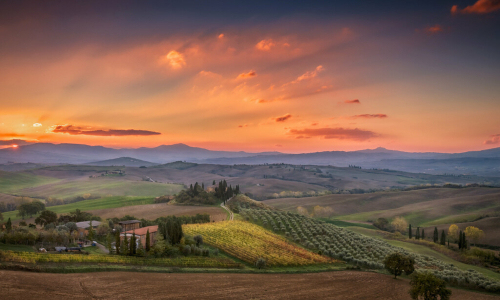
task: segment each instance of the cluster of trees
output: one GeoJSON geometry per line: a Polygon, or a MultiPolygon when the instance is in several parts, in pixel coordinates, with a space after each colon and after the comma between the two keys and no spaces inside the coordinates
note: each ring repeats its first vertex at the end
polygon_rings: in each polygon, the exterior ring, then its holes
{"type": "Polygon", "coordinates": [[[457,243],[460,250],[467,249],[469,248],[469,244],[468,239],[472,241],[475,244],[484,237],[484,232],[478,228],[474,226],[468,226],[464,231],[460,230],[456,224],[451,224],[448,230],[448,235],[457,243]]]}
{"type": "Polygon", "coordinates": [[[211,205],[217,203],[217,199],[215,197],[213,193],[207,192],[204,188],[204,184],[200,185],[196,181],[195,185],[191,184],[189,188],[181,191],[175,197],[176,203],[189,203],[206,204],[211,205]]]}
{"type": "Polygon", "coordinates": [[[102,219],[98,216],[93,215],[92,213],[82,211],[79,209],[75,209],[77,210],[73,211],[68,214],[61,214],[56,222],[61,223],[73,222],[90,221],[101,221],[102,219]]]}
{"type": "Polygon", "coordinates": [[[33,201],[20,204],[17,208],[18,210],[18,214],[16,215],[21,216],[22,220],[23,219],[27,216],[32,217],[32,216],[37,214],[42,211],[45,210],[45,204],[40,201],[36,200],[33,200],[33,201]]]}
{"type": "Polygon", "coordinates": [[[179,244],[183,236],[184,236],[182,228],[182,221],[174,216],[168,216],[165,221],[158,224],[158,232],[162,235],[164,240],[168,241],[172,245],[179,244]]]}
{"type": "Polygon", "coordinates": [[[0,202],[0,213],[4,212],[13,211],[17,209],[17,204],[15,203],[8,203],[0,202]]]}
{"type": "MultiPolygon", "coordinates": [[[[416,232],[415,230],[415,234],[413,237],[413,232],[411,224],[410,224],[408,228],[408,236],[411,240],[414,236],[416,240],[423,239],[425,239],[425,232],[423,228],[417,227],[416,232]]],[[[438,243],[442,245],[446,245],[446,235],[444,230],[442,230],[441,235],[441,237],[439,237],[439,233],[437,227],[435,227],[433,234],[433,241],[434,243],[438,243]]]]}
{"type": "Polygon", "coordinates": [[[239,185],[236,185],[234,189],[233,189],[231,185],[228,186],[226,181],[225,180],[221,181],[220,181],[217,187],[215,187],[215,195],[218,199],[222,200],[225,204],[227,200],[236,195],[240,194],[240,190],[239,185]]]}

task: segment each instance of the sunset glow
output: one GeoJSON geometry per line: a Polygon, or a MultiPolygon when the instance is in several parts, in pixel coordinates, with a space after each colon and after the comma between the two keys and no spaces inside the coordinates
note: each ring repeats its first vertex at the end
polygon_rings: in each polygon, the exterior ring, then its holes
{"type": "Polygon", "coordinates": [[[44,5],[38,2],[5,1],[0,6],[0,140],[16,139],[55,143],[74,143],[115,147],[147,147],[178,143],[218,150],[303,152],[364,149],[380,147],[408,151],[456,152],[500,147],[500,60],[497,52],[500,47],[500,7],[491,1],[465,1],[424,1],[417,4],[400,3],[387,10],[371,4],[357,11],[359,5],[325,3],[303,7],[293,4],[277,3],[274,10],[264,10],[260,1],[250,7],[235,2],[220,10],[205,3],[140,6],[135,2],[123,1],[118,9],[110,4],[91,5],[84,2],[65,2],[44,5]]]}

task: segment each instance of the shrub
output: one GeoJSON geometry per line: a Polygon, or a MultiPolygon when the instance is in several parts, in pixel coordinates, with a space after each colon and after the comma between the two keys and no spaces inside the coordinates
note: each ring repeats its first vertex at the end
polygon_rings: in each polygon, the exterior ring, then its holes
{"type": "Polygon", "coordinates": [[[266,260],[263,258],[258,258],[255,264],[255,266],[259,269],[265,268],[266,266],[266,260]]]}

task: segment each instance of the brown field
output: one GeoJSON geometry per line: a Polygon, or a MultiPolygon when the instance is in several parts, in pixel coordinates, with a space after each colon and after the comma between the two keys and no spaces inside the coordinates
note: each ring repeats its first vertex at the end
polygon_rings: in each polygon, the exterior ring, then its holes
{"type": "Polygon", "coordinates": [[[299,206],[310,208],[317,205],[330,207],[334,210],[331,216],[338,216],[355,215],[348,219],[360,221],[374,220],[380,217],[391,218],[398,216],[406,216],[416,225],[440,219],[444,216],[462,218],[473,217],[484,214],[500,213],[500,189],[494,188],[469,188],[463,189],[441,188],[419,190],[391,192],[380,192],[365,194],[336,194],[317,197],[303,198],[286,198],[263,201],[267,204],[284,210],[293,211],[299,206]]]}
{"type": "MultiPolygon", "coordinates": [[[[81,274],[50,274],[13,271],[0,271],[0,293],[3,299],[167,299],[321,299],[411,299],[408,294],[409,286],[408,280],[402,279],[395,280],[390,276],[375,273],[346,271],[303,274],[188,274],[184,273],[164,274],[121,272],[85,273],[81,274]]],[[[499,299],[499,297],[462,290],[452,289],[452,300],[463,300],[499,299]]]]}
{"type": "Polygon", "coordinates": [[[179,216],[184,215],[208,214],[210,215],[212,221],[221,221],[226,220],[227,216],[225,211],[221,207],[207,206],[194,206],[172,205],[165,203],[161,203],[157,204],[153,204],[130,206],[88,211],[99,216],[103,219],[117,217],[119,218],[128,215],[141,219],[153,220],[159,217],[163,217],[171,215],[179,216]]]}

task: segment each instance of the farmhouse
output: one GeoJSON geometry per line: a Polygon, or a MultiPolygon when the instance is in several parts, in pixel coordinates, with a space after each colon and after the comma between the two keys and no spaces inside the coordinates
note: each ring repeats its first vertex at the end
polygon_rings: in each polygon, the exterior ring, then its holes
{"type": "Polygon", "coordinates": [[[146,236],[149,229],[150,235],[150,245],[153,245],[156,240],[156,235],[158,231],[158,225],[153,225],[155,226],[149,226],[137,229],[131,230],[125,232],[120,235],[120,239],[123,241],[123,240],[126,234],[128,240],[131,240],[130,239],[135,232],[136,239],[138,244],[140,242],[145,249],[146,245],[146,236]]]}
{"type": "Polygon", "coordinates": [[[86,236],[88,234],[88,230],[90,227],[90,223],[92,223],[92,226],[94,229],[98,227],[101,223],[102,222],[96,221],[81,221],[83,222],[79,222],[75,223],[77,227],[78,233],[79,231],[79,236],[82,237],[86,236]]]}
{"type": "Polygon", "coordinates": [[[125,221],[121,221],[117,223],[122,227],[122,232],[128,231],[130,230],[139,229],[141,224],[141,221],[137,220],[129,220],[125,221]]]}

